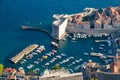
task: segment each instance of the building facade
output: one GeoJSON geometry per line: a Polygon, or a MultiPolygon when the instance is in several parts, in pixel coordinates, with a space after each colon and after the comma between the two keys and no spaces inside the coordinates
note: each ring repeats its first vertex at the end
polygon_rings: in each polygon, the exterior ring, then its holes
{"type": "Polygon", "coordinates": [[[41,77],[40,80],[83,80],[83,74],[81,72],[77,73],[69,73],[69,71],[62,69],[64,70],[60,69],[62,70],[45,70],[45,71],[41,77]]]}

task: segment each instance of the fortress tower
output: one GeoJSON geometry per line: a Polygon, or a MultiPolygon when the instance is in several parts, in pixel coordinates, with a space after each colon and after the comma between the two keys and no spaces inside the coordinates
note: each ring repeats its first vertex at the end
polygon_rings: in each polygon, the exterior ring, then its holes
{"type": "Polygon", "coordinates": [[[66,28],[68,23],[68,19],[67,18],[66,19],[67,15],[53,15],[54,20],[52,26],[52,31],[51,35],[54,39],[61,40],[64,36],[66,33],[66,28]]]}

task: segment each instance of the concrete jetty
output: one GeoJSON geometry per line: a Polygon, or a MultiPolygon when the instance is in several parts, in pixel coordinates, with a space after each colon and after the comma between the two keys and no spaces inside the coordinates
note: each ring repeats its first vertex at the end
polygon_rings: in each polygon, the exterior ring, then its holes
{"type": "Polygon", "coordinates": [[[47,29],[43,28],[35,27],[22,25],[22,26],[19,27],[23,30],[27,30],[38,31],[44,32],[46,34],[51,37],[50,33],[51,35],[51,31],[47,29]]]}
{"type": "Polygon", "coordinates": [[[15,55],[15,56],[10,59],[12,62],[16,64],[17,62],[21,60],[24,56],[28,54],[38,47],[38,45],[37,44],[33,44],[28,46],[19,53],[15,55]]]}

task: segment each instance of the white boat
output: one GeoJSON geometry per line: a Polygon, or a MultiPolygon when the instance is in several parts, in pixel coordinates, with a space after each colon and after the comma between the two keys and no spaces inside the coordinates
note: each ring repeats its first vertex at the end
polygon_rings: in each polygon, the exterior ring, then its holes
{"type": "Polygon", "coordinates": [[[80,60],[76,60],[74,61],[78,63],[79,61],[80,60]]]}
{"type": "Polygon", "coordinates": [[[41,45],[41,46],[36,49],[38,49],[43,50],[41,51],[45,50],[45,49],[44,45],[41,45]]]}
{"type": "Polygon", "coordinates": [[[25,59],[20,60],[26,62],[28,60],[25,59]]]}
{"type": "Polygon", "coordinates": [[[48,56],[49,56],[53,55],[50,53],[45,54],[48,56]]]}
{"type": "Polygon", "coordinates": [[[89,61],[88,59],[88,62],[92,62],[91,58],[89,61]]]}
{"type": "Polygon", "coordinates": [[[53,59],[50,61],[55,62],[55,60],[53,59]]]}
{"type": "Polygon", "coordinates": [[[36,52],[41,53],[43,51],[45,51],[45,48],[42,44],[41,46],[37,48],[36,52]]]}
{"type": "Polygon", "coordinates": [[[65,38],[61,39],[64,41],[67,39],[65,38]]]}
{"type": "Polygon", "coordinates": [[[48,61],[51,63],[53,63],[53,61],[48,61]]]}
{"type": "Polygon", "coordinates": [[[39,64],[39,62],[38,61],[34,61],[35,64],[39,64]]]}
{"type": "Polygon", "coordinates": [[[37,49],[36,51],[37,53],[41,53],[41,51],[37,49]]]}
{"type": "Polygon", "coordinates": [[[58,44],[55,42],[53,41],[51,42],[52,46],[53,46],[58,48],[58,44]]]}
{"type": "Polygon", "coordinates": [[[48,62],[44,65],[49,66],[51,64],[48,62]]]}
{"type": "Polygon", "coordinates": [[[79,65],[75,67],[75,70],[79,70],[81,66],[82,65],[79,65]]]}
{"type": "Polygon", "coordinates": [[[33,52],[32,51],[32,55],[37,55],[39,53],[33,52]]]}
{"type": "Polygon", "coordinates": [[[24,61],[20,61],[20,64],[25,64],[25,62],[24,61]]]}
{"type": "Polygon", "coordinates": [[[52,50],[52,54],[53,52],[54,54],[58,52],[56,50],[52,50]]]}
{"type": "Polygon", "coordinates": [[[82,61],[82,58],[80,58],[79,61],[82,61]]]}
{"type": "Polygon", "coordinates": [[[58,59],[62,59],[60,58],[63,56],[60,55],[56,56],[58,59]]]}
{"type": "Polygon", "coordinates": [[[62,53],[61,52],[61,56],[66,56],[66,54],[62,53]]]}
{"type": "Polygon", "coordinates": [[[91,50],[94,50],[93,46],[92,48],[91,46],[91,50]]]}
{"type": "Polygon", "coordinates": [[[95,40],[96,44],[98,42],[102,42],[99,40],[95,40]]]}
{"type": "Polygon", "coordinates": [[[34,67],[34,66],[35,65],[31,64],[26,67],[29,69],[30,69],[34,67]]]}
{"type": "Polygon", "coordinates": [[[71,39],[74,41],[77,39],[75,37],[71,39]]]}
{"type": "Polygon", "coordinates": [[[23,70],[24,72],[24,68],[23,67],[19,67],[18,71],[19,70],[23,70]]]}
{"type": "Polygon", "coordinates": [[[101,53],[96,53],[92,52],[91,51],[90,56],[94,56],[99,57],[104,55],[101,53]]]}
{"type": "Polygon", "coordinates": [[[67,62],[71,59],[67,58],[69,59],[66,59],[66,63],[67,62]]]}
{"type": "Polygon", "coordinates": [[[82,59],[82,58],[81,58],[77,60],[74,61],[78,63],[83,60],[82,59]]]}
{"type": "Polygon", "coordinates": [[[72,64],[75,64],[75,62],[72,62],[72,64]]]}
{"type": "Polygon", "coordinates": [[[103,47],[99,47],[99,50],[103,50],[104,48],[103,47]]]}
{"type": "Polygon", "coordinates": [[[103,47],[106,45],[102,44],[99,46],[103,47]]]}
{"type": "Polygon", "coordinates": [[[107,59],[107,57],[105,56],[100,56],[100,59],[107,59]]]}
{"type": "Polygon", "coordinates": [[[86,53],[82,53],[87,56],[88,54],[89,56],[89,54],[85,52],[86,53]]]}
{"type": "Polygon", "coordinates": [[[57,60],[56,56],[55,58],[54,56],[53,60],[57,60]]]}
{"type": "Polygon", "coordinates": [[[70,58],[69,56],[69,59],[73,59],[75,58],[71,56],[70,58]]]}

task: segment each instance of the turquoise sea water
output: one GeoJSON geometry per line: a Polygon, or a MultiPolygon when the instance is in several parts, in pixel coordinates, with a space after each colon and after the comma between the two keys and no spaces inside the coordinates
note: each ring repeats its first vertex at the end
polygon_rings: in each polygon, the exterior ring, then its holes
{"type": "MultiPolygon", "coordinates": [[[[70,14],[82,12],[84,8],[89,7],[98,8],[102,8],[112,6],[119,6],[120,4],[120,0],[22,0],[18,1],[14,0],[1,0],[0,3],[0,55],[0,63],[4,64],[6,68],[7,67],[11,66],[12,67],[17,67],[21,66],[19,64],[15,65],[10,62],[9,59],[10,58],[14,55],[16,54],[28,45],[35,43],[40,44],[41,46],[41,44],[45,45],[46,49],[46,50],[43,54],[47,53],[47,52],[51,51],[52,48],[50,43],[51,41],[51,39],[45,34],[41,32],[25,31],[20,30],[20,26],[25,24],[26,25],[30,25],[40,27],[44,27],[51,28],[52,20],[52,15],[55,14],[70,14]]],[[[63,52],[67,54],[67,56],[73,56],[78,59],[78,58],[82,57],[84,61],[92,58],[87,58],[82,54],[85,52],[90,52],[92,47],[94,48],[95,52],[99,52],[99,44],[95,44],[94,41],[95,38],[82,39],[78,39],[76,43],[71,42],[71,39],[68,38],[65,42],[61,41],[59,43],[60,48],[58,50],[58,54],[63,52]]],[[[33,60],[30,60],[24,65],[25,69],[27,65],[33,62],[33,60]]],[[[94,59],[94,61],[98,61],[99,62],[97,59],[94,59]]],[[[35,59],[36,59],[36,57],[32,58],[35,59]]],[[[40,65],[36,66],[39,67],[40,67],[40,65]]]]}

